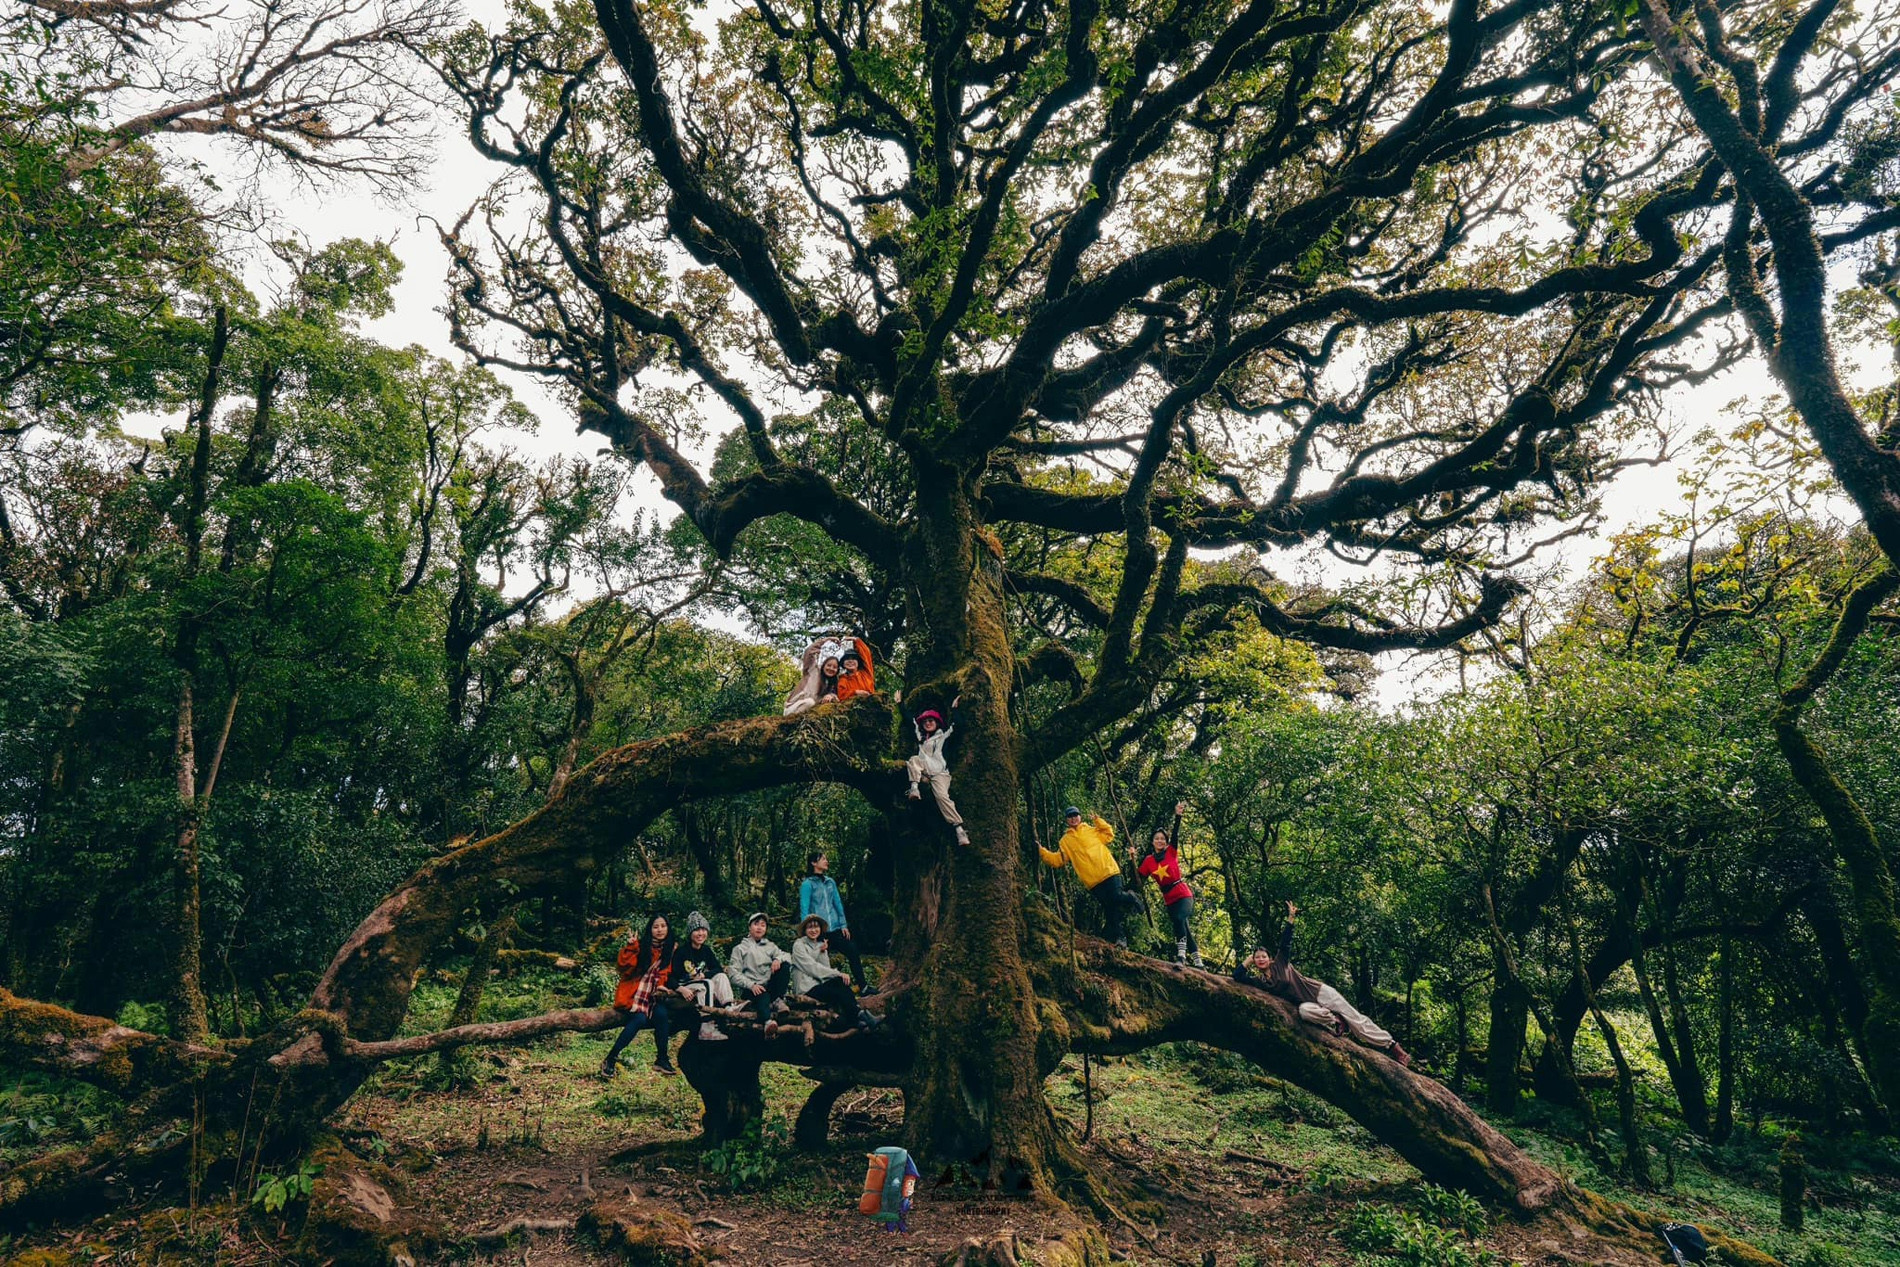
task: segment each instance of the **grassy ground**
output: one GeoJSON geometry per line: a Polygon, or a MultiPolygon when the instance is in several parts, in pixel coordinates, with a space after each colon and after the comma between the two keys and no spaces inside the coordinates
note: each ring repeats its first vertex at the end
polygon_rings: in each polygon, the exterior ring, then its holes
{"type": "MultiPolygon", "coordinates": [[[[1035,1231],[1034,1210],[1017,1199],[924,1179],[908,1237],[885,1234],[854,1210],[868,1149],[899,1140],[902,1107],[896,1092],[869,1089],[845,1096],[834,1111],[832,1145],[816,1155],[792,1150],[786,1128],[811,1085],[794,1068],[767,1067],[768,1128],[760,1141],[707,1155],[696,1147],[698,1099],[685,1083],[650,1072],[651,1038],[638,1039],[621,1076],[609,1085],[591,1076],[610,1036],[562,1035],[522,1048],[472,1054],[446,1069],[435,1057],[386,1066],[345,1109],[338,1122],[355,1151],[390,1163],[404,1178],[403,1204],[439,1218],[446,1234],[430,1261],[596,1267],[611,1261],[571,1231],[533,1231],[496,1245],[481,1236],[516,1220],[568,1223],[596,1197],[630,1195],[697,1220],[697,1233],[734,1264],[932,1263],[971,1236],[1035,1231]]],[[[1073,1057],[1048,1081],[1052,1102],[1100,1170],[1114,1177],[1143,1216],[1109,1224],[1114,1250],[1130,1263],[1304,1264],[1337,1267],[1455,1267],[1644,1261],[1591,1246],[1560,1245],[1513,1225],[1496,1226],[1467,1199],[1428,1188],[1405,1163],[1334,1109],[1226,1054],[1181,1045],[1084,1067],[1073,1057]]],[[[1809,1141],[1817,1204],[1802,1235],[1780,1230],[1773,1160],[1780,1141],[1771,1127],[1725,1150],[1671,1149],[1674,1180],[1666,1192],[1626,1192],[1549,1129],[1510,1123],[1506,1130],[1541,1159],[1606,1195],[1741,1234],[1797,1267],[1900,1264],[1900,1160],[1886,1143],[1809,1141]]],[[[145,1205],[83,1229],[38,1238],[0,1233],[0,1262],[33,1248],[75,1251],[68,1263],[146,1262],[251,1264],[284,1261],[302,1215],[294,1190],[279,1212],[247,1199],[296,1173],[287,1166],[246,1193],[204,1192],[198,1213],[145,1205]]],[[[111,1111],[102,1097],[28,1077],[0,1085],[0,1166],[94,1129],[111,1111]]],[[[529,973],[494,983],[483,1016],[500,1019],[587,1001],[588,982],[572,975],[529,973]]],[[[416,1031],[439,1026],[453,999],[448,984],[424,984],[409,1022],[416,1031]]]]}

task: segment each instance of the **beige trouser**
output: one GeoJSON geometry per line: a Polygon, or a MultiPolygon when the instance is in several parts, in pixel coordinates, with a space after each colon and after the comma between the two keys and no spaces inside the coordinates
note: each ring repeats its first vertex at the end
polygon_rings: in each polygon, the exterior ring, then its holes
{"type": "Polygon", "coordinates": [[[733,990],[728,976],[722,972],[702,981],[690,982],[679,987],[679,992],[684,996],[693,1000],[697,1006],[727,1007],[733,1003],[733,990]]]}
{"type": "Polygon", "coordinates": [[[950,795],[951,776],[947,773],[926,774],[921,756],[912,756],[906,763],[913,789],[927,778],[943,819],[952,826],[961,826],[963,821],[950,795]]]}
{"type": "Polygon", "coordinates": [[[1378,1048],[1389,1048],[1394,1040],[1390,1034],[1356,1009],[1332,985],[1322,983],[1318,990],[1319,1003],[1301,1003],[1299,1007],[1301,1018],[1309,1023],[1330,1027],[1342,1019],[1362,1043],[1378,1048]]]}

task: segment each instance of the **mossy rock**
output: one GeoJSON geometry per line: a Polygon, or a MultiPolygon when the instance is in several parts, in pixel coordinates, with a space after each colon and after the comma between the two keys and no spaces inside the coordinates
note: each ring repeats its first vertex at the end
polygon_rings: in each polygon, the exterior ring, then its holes
{"type": "Polygon", "coordinates": [[[705,1267],[712,1260],[683,1215],[619,1199],[598,1202],[580,1217],[578,1228],[595,1239],[602,1249],[615,1254],[630,1267],[705,1267]]]}
{"type": "Polygon", "coordinates": [[[321,1143],[308,1159],[322,1170],[313,1183],[304,1226],[296,1245],[296,1253],[306,1261],[344,1267],[414,1267],[421,1253],[441,1241],[439,1226],[398,1203],[403,1191],[403,1179],[393,1168],[361,1159],[333,1138],[321,1143]]]}
{"type": "Polygon", "coordinates": [[[35,1249],[6,1260],[6,1267],[73,1267],[77,1263],[91,1261],[91,1254],[84,1260],[76,1258],[72,1251],[57,1249],[35,1249]]]}

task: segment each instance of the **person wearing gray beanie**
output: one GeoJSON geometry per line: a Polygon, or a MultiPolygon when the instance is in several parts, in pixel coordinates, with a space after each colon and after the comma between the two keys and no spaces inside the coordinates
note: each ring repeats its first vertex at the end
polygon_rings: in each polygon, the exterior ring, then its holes
{"type": "MultiPolygon", "coordinates": [[[[710,926],[702,914],[695,910],[685,920],[685,937],[675,953],[670,979],[675,989],[694,1007],[729,1008],[734,998],[730,978],[723,970],[717,951],[710,943],[710,926]]],[[[695,1034],[700,1041],[724,1041],[727,1036],[718,1030],[711,1019],[703,1019],[695,1034]]]]}

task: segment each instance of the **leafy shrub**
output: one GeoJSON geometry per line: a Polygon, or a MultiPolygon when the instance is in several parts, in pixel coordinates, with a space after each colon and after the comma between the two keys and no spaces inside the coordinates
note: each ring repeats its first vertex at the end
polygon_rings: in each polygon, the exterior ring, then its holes
{"type": "Polygon", "coordinates": [[[308,1199],[313,1189],[314,1179],[322,1173],[322,1166],[305,1163],[295,1171],[284,1175],[266,1174],[258,1177],[252,1196],[252,1204],[271,1214],[279,1213],[291,1202],[308,1199]]]}
{"type": "Polygon", "coordinates": [[[585,969],[582,978],[582,1000],[585,1007],[602,1007],[613,995],[619,983],[615,970],[603,964],[594,964],[585,969]]]}
{"type": "Polygon", "coordinates": [[[127,1001],[119,1009],[115,1017],[117,1023],[128,1028],[163,1036],[169,1036],[169,1026],[163,1004],[148,1004],[135,1001],[127,1001]]]}
{"type": "Polygon", "coordinates": [[[784,1164],[784,1155],[791,1134],[782,1117],[773,1116],[762,1125],[755,1123],[748,1127],[745,1133],[706,1152],[702,1157],[704,1165],[736,1191],[764,1189],[777,1178],[784,1164]]]}
{"type": "Polygon", "coordinates": [[[1791,1259],[1792,1267],[1850,1267],[1852,1260],[1846,1248],[1833,1242],[1821,1242],[1805,1248],[1798,1257],[1791,1259]]]}
{"type": "Polygon", "coordinates": [[[592,1105],[593,1112],[602,1118],[627,1119],[641,1116],[648,1110],[638,1097],[622,1090],[608,1090],[595,1099],[592,1105]]]}
{"type": "Polygon", "coordinates": [[[1392,1249],[1400,1236],[1402,1225],[1400,1213],[1385,1205],[1359,1204],[1352,1209],[1339,1229],[1340,1239],[1351,1249],[1373,1253],[1384,1253],[1392,1249]]]}
{"type": "Polygon", "coordinates": [[[1482,1203],[1467,1193],[1427,1183],[1422,1186],[1413,1203],[1415,1211],[1425,1221],[1458,1233],[1468,1239],[1482,1235],[1488,1224],[1488,1215],[1482,1203]]]}
{"type": "MultiPolygon", "coordinates": [[[[1414,1214],[1371,1203],[1355,1206],[1338,1229],[1338,1237],[1349,1247],[1374,1260],[1406,1267],[1502,1267],[1504,1260],[1489,1249],[1464,1243],[1456,1232],[1426,1221],[1414,1214]]],[[[1447,1203],[1448,1208],[1457,1209],[1457,1203],[1447,1203]]],[[[1478,1210],[1481,1228],[1483,1211],[1478,1210]]]]}

